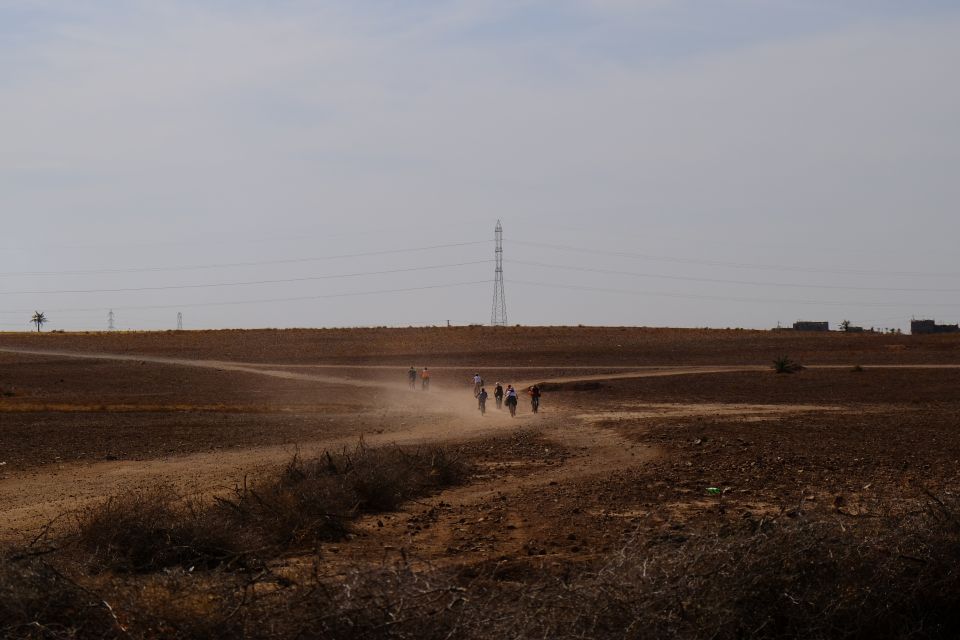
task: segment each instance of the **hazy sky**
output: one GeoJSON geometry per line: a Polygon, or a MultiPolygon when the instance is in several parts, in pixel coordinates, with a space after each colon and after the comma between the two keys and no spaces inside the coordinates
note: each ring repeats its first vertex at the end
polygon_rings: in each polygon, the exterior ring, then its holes
{"type": "Polygon", "coordinates": [[[906,328],[912,315],[960,320],[960,215],[960,11],[955,0],[550,0],[309,2],[293,0],[0,0],[0,330],[26,329],[31,310],[46,310],[52,329],[105,328],[107,309],[114,308],[118,328],[172,328],[182,311],[186,328],[437,324],[489,322],[494,223],[504,220],[507,307],[511,323],[769,327],[803,318],[906,328]]]}

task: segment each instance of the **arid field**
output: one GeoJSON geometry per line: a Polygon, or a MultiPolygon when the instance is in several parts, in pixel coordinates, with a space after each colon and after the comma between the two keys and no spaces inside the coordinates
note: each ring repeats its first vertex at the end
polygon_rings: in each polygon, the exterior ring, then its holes
{"type": "Polygon", "coordinates": [[[960,638],[960,337],[589,327],[447,327],[422,329],[295,330],[0,334],[0,637],[61,638],[960,638]],[[543,386],[542,410],[534,416],[524,394],[515,419],[493,405],[481,417],[470,389],[477,371],[491,392],[495,382],[543,386]],[[410,388],[405,375],[409,366],[431,370],[431,389],[410,388]],[[776,373],[771,363],[783,355],[804,366],[795,373],[776,373]]]}

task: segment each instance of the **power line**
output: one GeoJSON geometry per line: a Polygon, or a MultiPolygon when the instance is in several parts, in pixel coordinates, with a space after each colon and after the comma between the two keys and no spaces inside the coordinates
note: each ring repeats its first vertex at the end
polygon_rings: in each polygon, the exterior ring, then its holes
{"type": "Polygon", "coordinates": [[[484,244],[489,244],[489,240],[460,242],[401,249],[396,249],[291,259],[195,265],[164,267],[148,267],[113,269],[94,269],[55,271],[13,272],[0,273],[0,277],[9,277],[28,276],[32,277],[47,276],[107,274],[118,273],[134,273],[196,270],[305,263],[340,259],[397,254],[426,251],[445,248],[452,248],[484,244]]]}
{"type": "MultiPolygon", "coordinates": [[[[483,284],[489,284],[492,280],[480,280],[392,289],[306,296],[245,300],[199,303],[125,306],[113,307],[118,310],[135,310],[176,308],[180,307],[191,308],[224,306],[302,301],[336,298],[356,297],[437,289],[450,288],[483,284]]],[[[48,310],[49,313],[96,311],[102,311],[102,308],[92,307],[94,308],[69,308],[48,310]]],[[[32,313],[32,311],[24,310],[13,310],[12,313],[32,313]]]]}
{"type": "Polygon", "coordinates": [[[691,264],[705,266],[768,270],[851,275],[872,275],[918,277],[960,277],[960,273],[940,272],[921,272],[845,269],[841,268],[833,269],[787,265],[777,265],[754,263],[745,263],[692,259],[685,258],[628,252],[593,249],[566,245],[558,245],[546,243],[512,240],[511,242],[519,245],[599,255],[622,257],[683,264],[691,264]]]}
{"type": "Polygon", "coordinates": [[[510,263],[515,264],[547,268],[613,275],[622,275],[636,277],[722,284],[750,285],[755,286],[770,286],[790,288],[805,288],[866,291],[901,292],[946,293],[960,293],[960,289],[903,287],[883,287],[803,284],[763,281],[706,278],[643,273],[627,271],[582,267],[518,260],[514,260],[510,263]]]}
{"type": "MultiPolygon", "coordinates": [[[[781,241],[773,242],[752,242],[727,239],[714,239],[710,237],[697,237],[697,244],[728,248],[733,247],[739,249],[757,248],[768,249],[796,249],[837,252],[841,252],[845,255],[860,253],[868,253],[867,247],[852,247],[848,244],[831,245],[820,242],[814,244],[808,241],[796,242],[781,241]]],[[[563,229],[574,232],[578,238],[588,233],[601,235],[614,238],[620,241],[635,239],[650,242],[650,235],[618,228],[611,231],[609,227],[568,225],[560,222],[552,221],[549,226],[553,229],[563,229]]],[[[881,253],[887,255],[900,255],[903,251],[895,251],[887,247],[881,247],[869,246],[869,253],[874,254],[881,253]]],[[[685,236],[676,234],[660,235],[659,240],[688,240],[685,236]]]]}
{"type": "MultiPolygon", "coordinates": [[[[99,307],[101,308],[92,309],[82,315],[70,315],[68,316],[58,315],[58,320],[66,319],[79,320],[93,320],[95,317],[98,321],[106,307],[99,307]]],[[[21,315],[24,310],[0,310],[0,315],[21,315]]]]}
{"type": "Polygon", "coordinates": [[[755,298],[661,292],[641,291],[589,286],[569,285],[540,282],[535,282],[511,279],[512,284],[583,291],[614,293],[628,295],[662,297],[686,299],[726,301],[767,304],[773,303],[782,304],[794,304],[836,306],[867,307],[915,307],[919,306],[958,307],[960,303],[939,303],[929,304],[907,303],[863,302],[834,301],[755,298]]]}
{"type": "MultiPolygon", "coordinates": [[[[306,236],[314,236],[322,232],[314,227],[287,228],[284,233],[273,233],[267,234],[257,233],[256,237],[246,237],[243,233],[219,230],[215,232],[210,231],[200,235],[193,233],[190,239],[181,239],[161,241],[130,241],[89,244],[41,244],[9,246],[0,246],[0,251],[32,251],[49,249],[56,250],[96,250],[137,247],[156,247],[223,244],[261,244],[265,238],[282,239],[296,238],[301,239],[306,236]],[[230,234],[238,239],[229,239],[230,234]]],[[[378,226],[374,229],[346,231],[330,234],[323,230],[324,240],[357,236],[381,235],[385,234],[392,235],[403,232],[420,231],[428,229],[433,230],[458,226],[456,223],[442,224],[431,223],[417,226],[403,225],[392,227],[378,226]]]]}
{"type": "Polygon", "coordinates": [[[103,289],[63,290],[13,291],[0,291],[0,295],[37,295],[70,294],[111,293],[212,288],[314,281],[368,276],[431,270],[481,264],[489,264],[491,260],[476,261],[374,271],[278,279],[184,285],[173,285],[103,289]]]}

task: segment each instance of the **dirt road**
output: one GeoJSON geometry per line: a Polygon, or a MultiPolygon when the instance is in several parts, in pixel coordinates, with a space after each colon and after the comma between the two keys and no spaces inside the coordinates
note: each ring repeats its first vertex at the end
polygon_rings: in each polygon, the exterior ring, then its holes
{"type": "MultiPolygon", "coordinates": [[[[214,452],[145,461],[112,461],[87,464],[64,464],[36,469],[0,481],[0,539],[24,540],[57,515],[68,513],[126,488],[160,482],[173,482],[185,492],[206,494],[229,490],[244,478],[289,459],[295,449],[289,445],[214,452]]],[[[506,412],[489,411],[483,418],[457,393],[410,394],[405,384],[279,370],[272,366],[210,360],[2,348],[5,352],[64,358],[149,362],[159,364],[223,370],[245,374],[311,381],[320,384],[346,385],[403,392],[404,408],[413,414],[409,430],[384,434],[361,434],[303,443],[301,448],[308,452],[352,446],[361,435],[368,444],[414,444],[434,442],[454,442],[502,434],[526,425],[535,426],[557,442],[574,447],[597,459],[585,468],[609,468],[638,459],[639,447],[621,440],[613,434],[596,430],[553,412],[533,416],[525,413],[512,420],[506,412]],[[445,420],[416,421],[416,416],[441,413],[445,420]]],[[[470,494],[483,495],[486,490],[473,488],[470,494]]]]}
{"type": "MultiPolygon", "coordinates": [[[[522,414],[515,420],[500,412],[490,411],[484,418],[458,393],[409,394],[407,384],[290,370],[289,366],[166,357],[40,350],[2,347],[0,351],[24,355],[141,362],[221,370],[242,374],[308,381],[323,385],[346,385],[397,392],[403,399],[402,408],[413,417],[406,430],[384,434],[361,434],[369,444],[412,444],[432,442],[453,442],[509,433],[521,426],[534,426],[553,442],[583,452],[576,466],[580,473],[605,472],[651,459],[657,452],[623,439],[611,430],[603,429],[597,415],[567,414],[552,408],[539,416],[522,414]],[[416,416],[443,415],[443,420],[417,421],[416,416]]],[[[288,459],[294,450],[288,445],[206,453],[145,461],[115,461],[45,467],[0,480],[0,539],[24,540],[52,518],[132,486],[160,482],[174,482],[186,492],[208,493],[229,490],[244,477],[288,459]]],[[[751,365],[715,366],[622,367],[609,373],[561,376],[518,383],[518,388],[534,382],[563,383],[601,380],[754,371],[763,371],[769,367],[751,365]]],[[[495,486],[476,485],[459,491],[456,499],[473,500],[495,491],[504,491],[526,484],[553,481],[559,474],[568,477],[573,471],[569,466],[519,480],[502,477],[495,486]]],[[[359,434],[304,443],[303,450],[333,449],[354,444],[359,434]]],[[[717,405],[678,405],[676,412],[685,416],[717,412],[717,405]]],[[[320,366],[303,364],[299,368],[396,369],[393,365],[320,366]]],[[[956,368],[960,365],[875,365],[879,368],[956,368]]],[[[730,409],[746,416],[757,415],[758,409],[747,404],[730,409]]],[[[579,365],[564,369],[595,370],[606,367],[579,365]]],[[[537,368],[511,367],[531,372],[537,368]]],[[[841,365],[827,365],[822,368],[841,368],[841,365]]],[[[661,415],[662,407],[653,412],[661,415]]]]}

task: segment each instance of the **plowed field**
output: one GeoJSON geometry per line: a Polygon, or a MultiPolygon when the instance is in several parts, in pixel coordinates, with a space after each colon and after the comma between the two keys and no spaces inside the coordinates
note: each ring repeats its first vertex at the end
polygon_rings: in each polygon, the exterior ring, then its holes
{"type": "MultiPolygon", "coordinates": [[[[32,541],[48,522],[133,488],[172,482],[181,493],[212,499],[285,463],[292,455],[353,447],[361,437],[367,445],[449,446],[470,460],[475,469],[468,483],[406,504],[397,511],[359,518],[349,538],[325,543],[310,571],[328,578],[399,562],[416,571],[482,572],[494,562],[503,579],[516,583],[544,571],[555,576],[595,570],[631,547],[668,551],[715,535],[734,536],[779,519],[814,517],[875,537],[891,520],[944,501],[960,491],[960,339],[950,336],[929,337],[619,328],[472,328],[179,332],[88,334],[0,334],[0,540],[12,547],[32,541]],[[471,377],[479,370],[491,394],[495,380],[525,388],[539,382],[545,391],[540,413],[534,416],[524,395],[516,419],[489,403],[482,416],[471,393],[471,377]],[[807,367],[795,374],[774,374],[769,363],[784,353],[807,367]],[[406,369],[430,367],[431,389],[409,388],[406,369]]],[[[284,570],[295,582],[305,558],[286,557],[284,570]]],[[[60,518],[50,531],[68,530],[70,518],[60,518]]]]}

